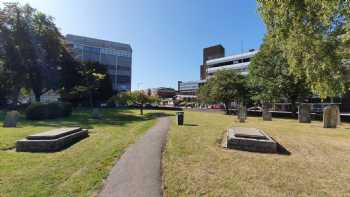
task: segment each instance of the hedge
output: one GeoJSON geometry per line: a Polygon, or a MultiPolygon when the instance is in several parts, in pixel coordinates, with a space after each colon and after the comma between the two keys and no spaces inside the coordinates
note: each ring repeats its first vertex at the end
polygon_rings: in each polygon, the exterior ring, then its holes
{"type": "Polygon", "coordinates": [[[70,116],[72,113],[72,105],[69,103],[54,102],[54,103],[43,104],[41,103],[34,103],[28,106],[26,110],[26,119],[31,120],[37,120],[52,119],[70,116]]]}

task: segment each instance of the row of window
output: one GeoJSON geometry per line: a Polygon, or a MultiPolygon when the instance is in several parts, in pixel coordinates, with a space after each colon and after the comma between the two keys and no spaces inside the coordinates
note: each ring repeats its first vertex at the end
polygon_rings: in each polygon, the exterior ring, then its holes
{"type": "MultiPolygon", "coordinates": [[[[244,68],[235,69],[231,68],[233,70],[237,71],[241,73],[244,72],[248,72],[248,67],[244,67],[244,68]]],[[[209,75],[210,77],[214,75],[216,73],[214,72],[210,73],[208,73],[208,77],[209,75]]]]}
{"type": "Polygon", "coordinates": [[[180,91],[185,90],[191,90],[198,89],[199,87],[198,83],[180,83],[179,86],[180,91]]]}
{"type": "Polygon", "coordinates": [[[224,66],[236,64],[248,62],[250,62],[250,58],[246,58],[242,59],[230,61],[220,63],[211,65],[209,67],[211,68],[224,66]]]}
{"type": "Polygon", "coordinates": [[[73,44],[74,48],[84,51],[84,53],[92,53],[98,55],[102,54],[109,55],[125,57],[130,57],[130,59],[132,55],[131,52],[123,50],[118,50],[110,48],[101,48],[89,46],[87,46],[79,44],[73,44]]]}

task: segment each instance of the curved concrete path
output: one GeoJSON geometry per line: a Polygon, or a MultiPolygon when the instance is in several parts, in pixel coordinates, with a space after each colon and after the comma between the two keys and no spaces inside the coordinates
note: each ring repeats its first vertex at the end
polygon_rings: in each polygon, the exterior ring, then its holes
{"type": "Polygon", "coordinates": [[[170,126],[170,119],[167,117],[160,117],[156,125],[147,131],[148,132],[134,144],[128,147],[126,151],[117,162],[115,166],[112,169],[108,177],[102,190],[98,195],[98,197],[159,197],[163,196],[162,191],[161,165],[162,149],[166,141],[167,133],[170,126]]]}

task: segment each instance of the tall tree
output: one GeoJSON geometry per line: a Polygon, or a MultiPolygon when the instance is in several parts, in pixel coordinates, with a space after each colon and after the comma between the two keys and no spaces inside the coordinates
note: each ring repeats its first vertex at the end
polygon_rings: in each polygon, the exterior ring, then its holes
{"type": "Polygon", "coordinates": [[[7,3],[2,9],[0,8],[1,17],[0,26],[0,36],[2,40],[0,47],[1,52],[3,60],[3,79],[2,83],[7,89],[6,93],[7,93],[6,99],[9,99],[14,105],[17,104],[20,89],[23,87],[27,87],[28,77],[28,69],[32,63],[31,59],[33,54],[32,53],[32,48],[28,38],[29,35],[28,32],[29,27],[25,20],[24,11],[16,4],[11,3],[7,3]]]}
{"type": "Polygon", "coordinates": [[[304,78],[311,88],[313,92],[322,98],[339,96],[345,92],[346,88],[345,83],[346,77],[344,74],[349,67],[350,24],[350,2],[346,0],[320,0],[316,1],[308,0],[287,0],[283,1],[275,0],[257,0],[260,13],[267,27],[268,33],[274,41],[281,49],[288,62],[289,70],[296,77],[301,79],[304,78]]]}
{"type": "Polygon", "coordinates": [[[204,100],[219,103],[224,103],[227,115],[229,112],[229,108],[231,107],[231,103],[235,101],[239,102],[244,103],[248,100],[249,94],[249,90],[247,84],[246,78],[242,75],[236,71],[232,70],[222,70],[215,73],[213,77],[208,80],[206,85],[202,86],[199,91],[200,93],[200,98],[206,98],[204,100]]]}
{"type": "Polygon", "coordinates": [[[59,88],[59,70],[62,66],[61,63],[62,63],[61,59],[63,55],[62,53],[64,52],[63,37],[58,30],[54,22],[53,23],[53,18],[42,13],[37,11],[33,17],[33,27],[34,37],[33,42],[35,46],[35,50],[38,57],[34,70],[36,74],[31,80],[32,82],[32,88],[37,100],[39,100],[41,95],[47,91],[51,89],[56,90],[59,88]]]}
{"type": "Polygon", "coordinates": [[[17,3],[4,3],[4,6],[0,8],[0,35],[2,42],[0,49],[4,59],[4,69],[8,74],[7,80],[12,81],[14,88],[13,87],[12,99],[15,103],[20,89],[24,87],[33,90],[37,100],[39,100],[41,94],[49,90],[58,88],[58,70],[63,47],[62,42],[63,38],[53,22],[53,18],[39,12],[28,5],[23,6],[17,3]]]}
{"type": "Polygon", "coordinates": [[[270,103],[277,102],[284,98],[288,99],[288,100],[292,105],[292,111],[295,116],[297,110],[296,103],[298,101],[303,101],[306,97],[311,95],[310,89],[306,83],[305,80],[297,78],[291,73],[289,71],[289,66],[287,60],[283,55],[283,52],[276,46],[274,44],[268,36],[264,40],[259,52],[255,55],[249,67],[249,81],[255,91],[254,100],[270,103]]]}

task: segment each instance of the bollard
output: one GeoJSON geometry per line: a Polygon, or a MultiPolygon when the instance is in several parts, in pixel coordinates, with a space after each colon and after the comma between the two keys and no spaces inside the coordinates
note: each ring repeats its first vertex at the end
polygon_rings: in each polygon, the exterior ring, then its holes
{"type": "Polygon", "coordinates": [[[176,112],[177,122],[178,125],[183,125],[184,121],[184,112],[176,112]]]}

